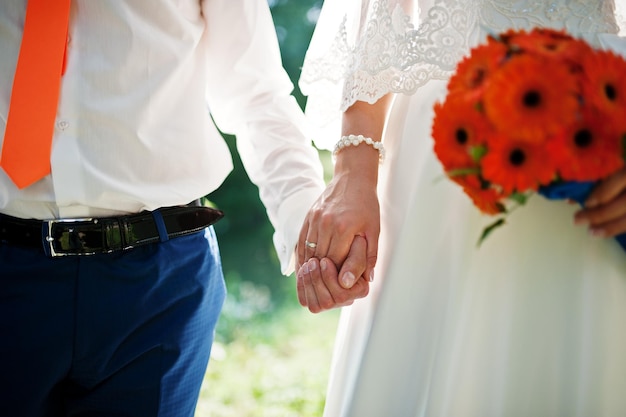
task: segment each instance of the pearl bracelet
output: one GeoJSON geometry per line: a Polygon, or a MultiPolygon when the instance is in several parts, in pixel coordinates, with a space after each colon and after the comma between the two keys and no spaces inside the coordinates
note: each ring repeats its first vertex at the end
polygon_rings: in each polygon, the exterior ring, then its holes
{"type": "Polygon", "coordinates": [[[342,136],[340,140],[336,144],[333,151],[333,155],[334,157],[343,149],[349,146],[356,146],[362,143],[366,143],[366,144],[371,146],[379,152],[379,163],[383,164],[385,157],[385,149],[382,142],[377,142],[368,137],[364,137],[363,135],[350,135],[346,136],[342,136]]]}

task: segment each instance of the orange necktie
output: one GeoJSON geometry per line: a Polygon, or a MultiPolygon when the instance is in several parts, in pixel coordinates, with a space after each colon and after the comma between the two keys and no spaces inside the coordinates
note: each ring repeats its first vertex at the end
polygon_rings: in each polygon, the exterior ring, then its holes
{"type": "Polygon", "coordinates": [[[14,79],[9,111],[0,160],[0,165],[19,188],[25,188],[50,173],[50,155],[67,39],[70,4],[70,0],[28,0],[22,40],[14,79]]]}

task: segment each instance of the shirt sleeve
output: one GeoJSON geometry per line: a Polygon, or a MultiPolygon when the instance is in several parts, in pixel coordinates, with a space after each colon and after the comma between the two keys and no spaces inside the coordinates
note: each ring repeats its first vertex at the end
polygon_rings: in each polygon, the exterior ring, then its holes
{"type": "Polygon", "coordinates": [[[267,2],[263,0],[204,0],[202,11],[207,27],[206,31],[209,63],[207,97],[213,118],[221,130],[236,136],[237,148],[245,168],[252,182],[258,186],[261,200],[265,206],[270,220],[275,230],[274,241],[283,272],[286,276],[294,271],[294,250],[302,223],[308,210],[324,189],[323,172],[318,154],[306,132],[306,120],[291,92],[294,86],[283,68],[275,31],[267,2]]]}

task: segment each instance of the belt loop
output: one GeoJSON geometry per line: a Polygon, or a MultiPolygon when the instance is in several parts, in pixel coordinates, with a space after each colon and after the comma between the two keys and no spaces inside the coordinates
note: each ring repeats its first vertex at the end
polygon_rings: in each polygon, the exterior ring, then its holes
{"type": "Polygon", "coordinates": [[[161,213],[158,209],[151,212],[151,213],[153,217],[159,234],[160,240],[161,242],[165,242],[169,240],[169,238],[165,224],[161,213]]]}
{"type": "Polygon", "coordinates": [[[50,257],[52,254],[52,243],[54,239],[51,235],[51,226],[49,222],[43,221],[41,223],[42,242],[43,250],[46,256],[50,257]]]}

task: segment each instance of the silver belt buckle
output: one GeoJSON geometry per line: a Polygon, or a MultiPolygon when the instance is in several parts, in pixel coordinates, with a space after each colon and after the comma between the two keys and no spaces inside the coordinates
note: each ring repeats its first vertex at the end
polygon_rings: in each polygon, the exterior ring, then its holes
{"type": "Polygon", "coordinates": [[[45,220],[43,224],[47,224],[47,234],[45,238],[47,245],[47,249],[51,257],[73,256],[92,255],[98,253],[94,251],[76,251],[72,252],[72,249],[77,249],[76,240],[71,238],[75,231],[71,226],[67,227],[67,231],[63,233],[63,235],[58,238],[53,237],[53,229],[56,224],[83,223],[90,223],[97,224],[99,219],[89,218],[69,218],[67,219],[59,219],[45,220]],[[68,248],[63,250],[59,252],[55,249],[55,243],[58,243],[63,249],[63,245],[68,248]]]}

